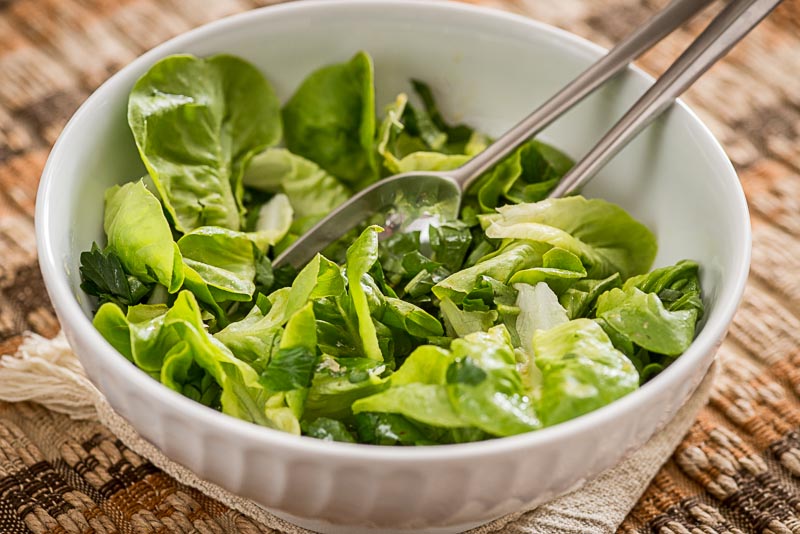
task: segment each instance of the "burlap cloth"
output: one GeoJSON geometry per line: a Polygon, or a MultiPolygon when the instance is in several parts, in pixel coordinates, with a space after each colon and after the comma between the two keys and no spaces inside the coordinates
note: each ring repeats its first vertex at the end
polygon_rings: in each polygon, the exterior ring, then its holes
{"type": "MultiPolygon", "coordinates": [[[[290,528],[252,504],[227,494],[159,456],[94,395],[62,339],[55,337],[59,329],[43,287],[35,257],[33,210],[37,181],[50,146],[73,111],[98,84],[141,52],[184,30],[224,15],[269,3],[256,0],[0,0],[0,354],[9,354],[0,373],[0,390],[7,399],[35,398],[44,403],[0,402],[0,534],[22,532],[92,533],[207,532],[271,532],[290,528]],[[27,330],[44,337],[24,337],[27,330]]],[[[730,533],[800,534],[800,216],[800,0],[786,0],[777,12],[691,89],[686,99],[722,142],[738,169],[752,210],[754,241],[751,281],[719,358],[724,362],[712,388],[708,380],[671,424],[635,455],[580,490],[528,513],[493,523],[483,531],[526,532],[703,534],[730,533]],[[694,415],[710,393],[710,403],[694,415]]],[[[474,0],[479,3],[522,13],[564,27],[608,46],[666,0],[474,0]]],[[[659,73],[703,25],[698,20],[660,45],[639,63],[645,69],[659,73]]]]}

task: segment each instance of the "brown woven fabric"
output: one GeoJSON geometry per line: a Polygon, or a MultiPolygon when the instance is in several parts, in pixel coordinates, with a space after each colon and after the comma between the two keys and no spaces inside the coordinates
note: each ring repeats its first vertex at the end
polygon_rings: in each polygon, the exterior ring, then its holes
{"type": "Polygon", "coordinates": [[[52,533],[66,534],[211,533],[239,532],[249,534],[272,532],[190,488],[183,486],[128,449],[101,424],[87,421],[77,422],[32,403],[0,404],[0,530],[3,534],[52,533]]]}
{"type": "MultiPolygon", "coordinates": [[[[721,354],[725,364],[709,405],[620,528],[621,533],[800,533],[800,256],[800,0],[786,0],[779,10],[688,92],[686,99],[722,142],[739,171],[753,214],[754,245],[751,281],[721,354]]],[[[33,213],[36,186],[49,149],[68,117],[97,85],[140,53],[177,33],[221,16],[273,2],[251,0],[0,0],[0,354],[13,353],[27,329],[50,337],[59,331],[36,265],[33,213]]],[[[0,533],[35,532],[81,533],[198,532],[267,532],[249,519],[178,483],[130,451],[98,423],[72,421],[30,403],[0,404],[0,533]]],[[[602,44],[611,44],[665,0],[471,0],[475,3],[507,9],[567,28],[602,44]]],[[[639,62],[646,70],[659,73],[703,26],[702,18],[666,40],[639,62]]]]}

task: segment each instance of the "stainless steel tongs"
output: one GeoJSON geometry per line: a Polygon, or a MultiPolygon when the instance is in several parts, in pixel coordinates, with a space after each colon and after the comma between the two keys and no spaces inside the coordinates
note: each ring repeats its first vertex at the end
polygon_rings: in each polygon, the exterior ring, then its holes
{"type": "MultiPolygon", "coordinates": [[[[708,5],[712,0],[674,0],[647,23],[636,30],[551,98],[500,137],[486,149],[457,169],[441,172],[411,172],[385,178],[361,191],[331,212],[278,256],[273,264],[301,267],[317,253],[359,224],[378,213],[385,214],[385,226],[390,233],[423,228],[437,219],[456,218],[463,192],[481,175],[551,123],[708,5]]],[[[665,110],[700,76],[722,57],[779,4],[782,0],[731,0],[691,45],[630,109],[564,177],[549,196],[560,197],[574,192],[588,181],[631,140],[665,110]]]]}

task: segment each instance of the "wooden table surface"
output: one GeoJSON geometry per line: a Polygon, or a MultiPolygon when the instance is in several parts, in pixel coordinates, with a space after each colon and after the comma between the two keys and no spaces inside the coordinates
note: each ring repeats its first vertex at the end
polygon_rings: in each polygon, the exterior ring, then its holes
{"type": "MultiPolygon", "coordinates": [[[[800,207],[800,0],[786,0],[779,10],[689,91],[686,99],[719,138],[739,172],[751,208],[754,237],[751,282],[721,353],[725,366],[708,407],[623,524],[620,532],[696,533],[755,532],[800,534],[800,207]]],[[[103,80],[145,50],[189,28],[226,15],[274,2],[247,0],[0,0],[0,354],[13,353],[27,330],[51,337],[60,330],[45,292],[37,264],[33,218],[37,181],[50,148],[73,111],[103,80]]],[[[33,405],[19,404],[0,408],[0,532],[117,532],[264,531],[259,527],[168,479],[153,466],[132,456],[102,428],[60,422],[65,438],[56,449],[49,448],[28,421],[57,420],[33,405]],[[19,481],[44,484],[34,493],[19,496],[19,481]],[[66,443],[80,444],[84,453],[70,457],[66,443]],[[124,456],[130,471],[108,467],[124,456]]],[[[471,0],[475,3],[509,10],[560,26],[608,46],[666,2],[659,0],[471,0]]],[[[689,24],[645,56],[638,64],[652,73],[662,72],[709,17],[689,24]]]]}

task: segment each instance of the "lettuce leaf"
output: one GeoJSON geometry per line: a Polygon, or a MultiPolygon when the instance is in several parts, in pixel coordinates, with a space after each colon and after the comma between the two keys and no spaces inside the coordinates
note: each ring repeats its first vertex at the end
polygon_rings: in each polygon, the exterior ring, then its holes
{"type": "Polygon", "coordinates": [[[642,384],[659,373],[677,357],[686,350],[693,340],[697,324],[704,312],[698,273],[698,263],[684,259],[674,265],[655,269],[649,274],[630,278],[621,289],[606,292],[597,299],[596,320],[609,336],[616,347],[630,357],[640,374],[642,384]]]}
{"type": "Polygon", "coordinates": [[[479,311],[465,311],[461,309],[454,303],[449,298],[445,297],[440,301],[440,309],[444,318],[448,333],[452,337],[463,337],[475,332],[485,332],[494,325],[499,316],[497,311],[488,309],[479,311]]]}
{"type": "Polygon", "coordinates": [[[446,428],[458,428],[468,426],[453,407],[449,399],[447,387],[441,385],[412,383],[398,387],[393,387],[374,395],[356,401],[353,405],[353,413],[370,412],[378,412],[399,414],[419,422],[434,426],[446,428]]]}
{"type": "MultiPolygon", "coordinates": [[[[140,305],[129,308],[126,318],[131,341],[131,358],[137,365],[169,386],[177,388],[187,381],[192,365],[196,365],[211,377],[221,389],[219,400],[221,410],[225,413],[244,420],[294,433],[299,433],[299,422],[283,417],[272,417],[267,414],[268,392],[260,385],[258,374],[251,366],[235,357],[226,346],[207,333],[201,317],[201,311],[193,295],[188,291],[180,291],[171,309],[161,305],[140,305]]],[[[113,333],[105,331],[107,326],[120,325],[119,314],[109,310],[99,314],[101,319],[95,319],[95,325],[105,337],[107,333],[119,344],[119,331],[113,333]],[[116,319],[112,322],[107,319],[115,315],[116,319]]],[[[110,303],[103,306],[116,306],[110,303]]]]}
{"type": "Polygon", "coordinates": [[[170,293],[178,292],[183,282],[183,263],[181,253],[177,245],[173,242],[170,228],[158,200],[145,186],[142,180],[120,186],[113,186],[105,192],[105,202],[104,230],[108,239],[108,246],[119,257],[120,261],[127,272],[145,282],[156,282],[167,288],[170,293]]]}
{"type": "Polygon", "coordinates": [[[437,104],[433,91],[429,85],[417,79],[412,79],[411,83],[415,93],[423,105],[422,109],[410,105],[407,121],[411,135],[416,134],[424,139],[429,148],[449,154],[465,154],[474,155],[468,148],[469,142],[475,142],[475,131],[470,126],[463,124],[451,125],[446,121],[437,104]]]}
{"type": "Polygon", "coordinates": [[[346,426],[340,421],[333,419],[322,417],[309,422],[305,422],[302,426],[304,435],[325,441],[334,441],[350,443],[355,443],[356,440],[346,426]]]}
{"type": "Polygon", "coordinates": [[[259,207],[257,218],[252,232],[248,232],[248,236],[260,250],[265,251],[271,246],[278,244],[289,232],[292,226],[294,217],[294,210],[287,195],[278,193],[259,207]]]}
{"type": "Polygon", "coordinates": [[[433,286],[433,292],[438,298],[443,299],[448,298],[458,305],[473,290],[483,277],[489,277],[506,284],[512,276],[518,271],[541,264],[543,254],[550,248],[547,244],[534,242],[518,241],[512,243],[473,266],[455,273],[433,286]]]}
{"type": "Polygon", "coordinates": [[[590,278],[604,278],[618,272],[623,279],[646,272],[652,264],[657,250],[656,238],[648,228],[634,219],[620,207],[600,199],[588,199],[578,196],[564,198],[548,199],[532,204],[509,205],[498,208],[497,214],[483,216],[483,223],[488,224],[486,235],[491,238],[537,241],[567,250],[580,258],[590,278]]]}
{"type": "Polygon", "coordinates": [[[392,170],[397,173],[403,173],[415,171],[444,171],[456,169],[468,161],[472,157],[465,155],[449,155],[436,152],[418,151],[410,154],[398,160],[395,167],[392,170]]]}
{"type": "Polygon", "coordinates": [[[419,107],[410,103],[405,93],[399,94],[394,101],[385,108],[384,117],[379,127],[376,143],[378,154],[382,157],[385,168],[391,174],[415,171],[434,171],[451,170],[459,167],[488,145],[488,138],[463,124],[452,126],[445,121],[434,98],[432,89],[426,84],[418,80],[411,80],[413,88],[423,105],[419,107]]]}
{"type": "Polygon", "coordinates": [[[294,314],[288,321],[281,339],[279,349],[273,354],[261,376],[261,383],[271,396],[266,414],[274,419],[291,421],[288,411],[299,421],[304,412],[304,405],[318,360],[315,330],[315,319],[312,303],[308,303],[294,314]]]}
{"type": "Polygon", "coordinates": [[[254,306],[248,314],[240,320],[232,322],[213,336],[222,343],[239,359],[247,362],[259,372],[263,370],[273,353],[278,347],[282,333],[282,325],[286,322],[285,313],[290,288],[282,288],[272,293],[268,298],[271,307],[265,315],[258,306],[254,306]]]}
{"type": "Polygon", "coordinates": [[[550,426],[582,415],[610,403],[636,389],[639,383],[638,373],[627,357],[616,349],[601,327],[591,319],[576,319],[545,330],[538,330],[534,333],[533,344],[535,352],[535,364],[542,372],[542,381],[536,402],[536,410],[545,426],[550,426]]]}
{"type": "Polygon", "coordinates": [[[516,303],[520,310],[515,322],[515,326],[520,342],[520,346],[529,357],[534,355],[533,340],[534,333],[538,330],[546,330],[564,323],[568,322],[567,313],[560,304],[556,295],[545,282],[539,282],[534,285],[523,283],[515,284],[514,288],[518,290],[518,297],[516,303]]]}
{"type": "Polygon", "coordinates": [[[599,295],[615,287],[621,287],[622,283],[619,273],[616,273],[604,279],[582,279],[575,282],[559,296],[559,301],[566,310],[570,320],[578,318],[589,317],[592,310],[599,295]]]}
{"type": "Polygon", "coordinates": [[[294,154],[283,148],[270,148],[254,157],[244,174],[243,181],[245,186],[268,193],[282,193],[287,196],[293,210],[296,224],[306,227],[316,222],[350,197],[351,191],[336,178],[311,161],[294,154]]]}
{"type": "MultiPolygon", "coordinates": [[[[251,363],[257,370],[262,371],[276,349],[282,335],[282,327],[295,318],[298,313],[309,305],[314,305],[317,301],[331,297],[341,297],[345,295],[345,280],[338,266],[318,254],[296,277],[291,287],[278,289],[268,296],[269,311],[265,314],[255,305],[245,318],[229,324],[214,336],[232,350],[237,357],[251,363]]],[[[317,319],[312,310],[306,312],[315,317],[314,326],[324,324],[325,315],[317,319]]],[[[325,328],[321,327],[320,342],[323,343],[329,334],[325,328]]],[[[309,340],[313,336],[315,346],[317,341],[316,329],[312,328],[313,332],[308,332],[309,340]]],[[[337,307],[334,313],[335,318],[340,318],[340,311],[337,307]]],[[[338,337],[340,332],[335,332],[334,337],[338,337]]],[[[340,344],[335,339],[330,343],[340,344]]],[[[312,323],[305,322],[310,329],[312,323]]]]}
{"type": "Polygon", "coordinates": [[[468,226],[458,221],[452,221],[429,227],[429,242],[432,253],[432,260],[439,263],[451,272],[458,271],[462,266],[468,251],[472,242],[472,235],[468,226]]]}
{"type": "Polygon", "coordinates": [[[351,307],[358,321],[358,330],[364,356],[374,360],[382,361],[383,357],[379,344],[375,326],[372,320],[368,297],[372,289],[363,282],[378,257],[378,233],[383,230],[377,226],[369,226],[347,250],[346,276],[347,276],[351,307]]]}
{"type": "Polygon", "coordinates": [[[360,398],[369,396],[382,390],[386,387],[388,372],[385,363],[367,358],[323,358],[314,375],[305,405],[305,417],[310,420],[320,417],[326,417],[338,419],[348,418],[352,414],[352,405],[360,398]]]}
{"type": "Polygon", "coordinates": [[[402,118],[408,101],[408,96],[404,93],[400,93],[393,102],[386,106],[384,112],[384,117],[378,128],[376,143],[376,149],[381,158],[386,169],[392,174],[396,174],[400,173],[399,159],[395,154],[397,150],[396,144],[399,136],[405,128],[402,118]]]}
{"type": "Polygon", "coordinates": [[[569,157],[552,146],[536,140],[530,140],[481,177],[468,191],[468,195],[476,198],[481,212],[492,213],[497,207],[511,203],[525,203],[536,202],[544,199],[574,163],[569,157]]]}
{"type": "Polygon", "coordinates": [[[372,413],[359,413],[354,417],[357,434],[360,442],[377,445],[420,445],[434,443],[428,437],[424,431],[403,416],[396,414],[372,413]]]}
{"type": "Polygon", "coordinates": [[[587,273],[580,259],[574,254],[558,247],[556,247],[544,253],[542,257],[542,266],[518,271],[509,279],[509,284],[522,283],[534,285],[544,281],[558,294],[562,293],[577,280],[586,277],[587,273]]]}
{"type": "Polygon", "coordinates": [[[670,311],[693,309],[697,311],[698,320],[702,318],[704,310],[699,279],[699,266],[696,262],[689,260],[682,260],[673,265],[656,269],[647,274],[634,277],[626,281],[624,287],[625,291],[635,287],[647,293],[656,293],[670,311]]]}
{"type": "Polygon", "coordinates": [[[360,399],[353,404],[354,413],[368,412],[400,414],[413,420],[435,426],[449,428],[460,428],[466,424],[455,411],[450,403],[446,386],[446,371],[455,358],[449,351],[429,345],[420,347],[410,354],[398,371],[391,376],[389,388],[379,393],[360,399]]]}
{"type": "Polygon", "coordinates": [[[228,301],[250,301],[255,290],[254,278],[256,273],[255,258],[252,242],[246,234],[219,227],[200,227],[181,237],[177,243],[187,270],[191,269],[198,275],[200,280],[207,288],[207,293],[203,288],[197,287],[197,276],[187,276],[185,280],[186,287],[198,296],[210,295],[213,304],[228,301]]]}
{"type": "Polygon", "coordinates": [[[355,413],[381,413],[401,415],[415,422],[446,429],[476,428],[496,436],[510,435],[535,429],[539,424],[523,385],[507,332],[502,326],[454,340],[450,350],[429,346],[418,347],[391,378],[387,389],[357,401],[352,405],[355,413]]]}
{"type": "Polygon", "coordinates": [[[443,335],[444,331],[441,323],[434,317],[422,309],[412,303],[396,298],[386,297],[384,300],[386,305],[383,313],[381,317],[381,321],[388,326],[403,330],[413,336],[424,338],[443,335]]]}
{"type": "Polygon", "coordinates": [[[693,309],[687,310],[668,311],[655,293],[646,293],[635,287],[625,289],[613,289],[601,295],[597,301],[597,317],[601,318],[620,334],[646,350],[670,356],[680,355],[688,348],[694,336],[695,325],[697,320],[697,311],[693,309]]]}
{"type": "Polygon", "coordinates": [[[173,55],[159,61],[135,83],[128,102],[128,121],[142,159],[175,226],[180,232],[187,232],[201,226],[219,226],[239,231],[241,224],[243,185],[242,174],[253,155],[278,142],[282,130],[279,102],[271,86],[256,68],[242,59],[228,55],[218,55],[203,59],[188,55],[173,55]]]}
{"type": "Polygon", "coordinates": [[[449,399],[453,407],[467,426],[474,426],[494,436],[507,436],[538,429],[541,424],[533,407],[518,370],[511,340],[504,326],[496,326],[485,332],[478,332],[452,342],[451,347],[455,359],[448,369],[446,378],[449,399]]]}
{"type": "Polygon", "coordinates": [[[374,149],[375,125],[375,113],[372,59],[366,53],[360,52],[347,62],[324,67],[309,75],[302,83],[283,108],[283,115],[286,145],[291,152],[313,161],[328,172],[355,189],[359,189],[373,182],[378,178],[377,165],[374,149]]]}

